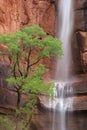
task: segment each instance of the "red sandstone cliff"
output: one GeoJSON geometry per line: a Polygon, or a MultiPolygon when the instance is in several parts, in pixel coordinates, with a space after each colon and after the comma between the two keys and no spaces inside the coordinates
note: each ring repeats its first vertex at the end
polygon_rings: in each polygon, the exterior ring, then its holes
{"type": "MultiPolygon", "coordinates": [[[[56,13],[56,9],[58,0],[55,0],[55,3],[52,3],[50,2],[54,0],[1,0],[0,3],[0,33],[5,33],[14,32],[19,30],[25,26],[29,26],[34,24],[38,24],[42,27],[43,27],[45,31],[49,34],[55,35],[55,29],[56,13]]],[[[85,30],[87,21],[85,15],[86,13],[84,9],[86,4],[85,5],[85,0],[81,1],[82,0],[79,0],[75,1],[75,30],[81,29],[79,30],[85,30]]],[[[85,66],[81,66],[79,51],[79,48],[76,40],[76,36],[74,34],[73,43],[75,43],[71,46],[73,46],[73,59],[75,64],[75,69],[76,73],[82,73],[82,67],[84,67],[85,66]]]]}
{"type": "Polygon", "coordinates": [[[50,0],[1,0],[0,3],[0,33],[5,33],[14,32],[25,26],[33,25],[34,24],[38,24],[44,28],[47,33],[54,34],[55,18],[55,9],[54,5],[50,3],[50,0]]]}
{"type": "MultiPolygon", "coordinates": [[[[54,35],[55,29],[55,6],[52,2],[51,4],[51,0],[1,0],[0,5],[0,33],[8,33],[17,31],[26,26],[28,26],[36,24],[40,25],[48,34],[54,35]]],[[[52,61],[48,61],[47,63],[45,62],[49,67],[51,63],[51,62],[52,61]]],[[[48,74],[47,77],[51,75],[49,74],[48,74]]],[[[52,70],[52,69],[53,68],[49,69],[52,70]]],[[[52,68],[52,65],[51,66],[52,68]]]]}
{"type": "MultiPolygon", "coordinates": [[[[50,34],[54,35],[55,29],[55,17],[56,19],[55,5],[51,3],[50,4],[50,0],[0,0],[0,33],[5,33],[14,32],[25,26],[29,26],[34,24],[38,24],[42,27],[43,27],[45,31],[49,34],[50,34]]],[[[85,26],[86,20],[84,19],[86,19],[84,15],[84,10],[83,5],[84,7],[85,0],[81,1],[82,0],[76,0],[75,7],[75,30],[81,29],[79,30],[85,30],[85,26]]],[[[85,67],[83,66],[85,65],[81,66],[80,59],[80,54],[79,45],[77,43],[76,39],[76,35],[74,35],[73,46],[74,58],[74,62],[75,62],[78,69],[77,72],[80,72],[81,69],[85,67]]],[[[85,58],[85,62],[83,61],[85,64],[86,66],[87,64],[87,58],[85,58]]],[[[50,63],[50,69],[52,66],[52,60],[50,63]]],[[[48,61],[44,61],[46,62],[47,65],[48,63],[48,61]]],[[[81,60],[84,60],[84,56],[83,59],[81,60]]],[[[83,71],[86,72],[87,70],[83,71]]],[[[49,73],[48,76],[50,75],[49,73]]],[[[57,1],[59,0],[55,0],[57,1]]]]}

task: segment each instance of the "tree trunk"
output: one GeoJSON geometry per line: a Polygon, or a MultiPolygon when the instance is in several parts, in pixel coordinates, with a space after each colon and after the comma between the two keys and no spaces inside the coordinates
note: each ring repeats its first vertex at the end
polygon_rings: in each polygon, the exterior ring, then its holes
{"type": "MultiPolygon", "coordinates": [[[[21,97],[20,89],[18,89],[17,92],[17,104],[16,109],[18,109],[19,111],[20,107],[21,97]]],[[[19,130],[18,126],[20,115],[20,113],[16,113],[15,118],[15,130],[19,130]]]]}
{"type": "Polygon", "coordinates": [[[20,108],[21,96],[20,90],[18,88],[17,95],[17,109],[19,109],[20,108]]]}

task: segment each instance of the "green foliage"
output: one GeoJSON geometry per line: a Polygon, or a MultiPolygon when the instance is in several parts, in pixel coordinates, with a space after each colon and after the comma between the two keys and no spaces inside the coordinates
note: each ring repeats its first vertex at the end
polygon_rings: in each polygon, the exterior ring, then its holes
{"type": "MultiPolygon", "coordinates": [[[[7,50],[6,55],[8,55],[12,66],[12,72],[14,77],[21,76],[26,76],[31,73],[28,72],[32,69],[32,67],[35,65],[43,58],[49,58],[54,56],[58,54],[61,55],[62,55],[61,42],[51,36],[47,36],[45,32],[44,32],[42,28],[41,28],[37,25],[35,25],[35,26],[23,28],[21,31],[14,33],[16,34],[0,35],[0,43],[4,43],[8,48],[8,52],[7,50]],[[15,70],[15,74],[14,72],[15,70]]],[[[4,54],[3,50],[2,52],[2,56],[4,54]]]]}
{"type": "Polygon", "coordinates": [[[0,130],[13,130],[14,129],[13,124],[13,122],[8,118],[4,116],[0,116],[0,130]]]}
{"type": "Polygon", "coordinates": [[[45,66],[41,64],[39,65],[41,59],[48,58],[58,55],[62,55],[63,53],[61,47],[61,43],[58,39],[51,37],[53,36],[46,35],[42,28],[41,28],[37,25],[33,26],[24,28],[18,32],[17,32],[13,34],[4,35],[0,35],[0,41],[1,45],[2,43],[8,47],[8,50],[5,52],[1,51],[0,54],[4,56],[7,55],[10,62],[11,68],[11,76],[8,80],[7,78],[8,83],[14,85],[14,87],[16,90],[18,94],[17,111],[17,115],[20,114],[18,115],[24,114],[29,115],[29,117],[26,121],[30,122],[35,109],[36,109],[38,96],[41,92],[42,93],[53,96],[53,89],[54,85],[52,82],[48,83],[44,83],[43,80],[43,74],[47,72],[48,70],[45,66]],[[25,106],[21,108],[20,106],[21,94],[23,94],[24,93],[27,97],[27,98],[25,106]]]}
{"type": "Polygon", "coordinates": [[[43,83],[42,75],[48,70],[44,67],[45,66],[41,64],[36,68],[35,69],[34,74],[31,74],[33,75],[29,77],[29,76],[25,78],[23,76],[21,77],[16,77],[18,78],[12,77],[8,79],[7,80],[9,84],[13,84],[15,86],[22,86],[20,89],[21,93],[23,93],[28,94],[28,92],[30,96],[30,94],[34,94],[38,96],[39,93],[42,92],[45,94],[48,94],[46,95],[51,94],[52,96],[53,92],[53,88],[54,86],[53,82],[45,83],[43,83]]]}

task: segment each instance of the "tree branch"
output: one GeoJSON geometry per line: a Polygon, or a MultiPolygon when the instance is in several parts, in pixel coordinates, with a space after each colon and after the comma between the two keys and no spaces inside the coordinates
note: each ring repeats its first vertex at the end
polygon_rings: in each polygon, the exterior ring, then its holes
{"type": "Polygon", "coordinates": [[[21,76],[23,76],[23,75],[20,69],[19,61],[18,54],[17,55],[17,62],[18,70],[21,76]]]}
{"type": "Polygon", "coordinates": [[[37,64],[41,59],[42,58],[38,58],[35,62],[29,65],[29,67],[30,67],[37,64]]]}
{"type": "Polygon", "coordinates": [[[17,78],[16,75],[16,63],[14,63],[13,70],[13,75],[15,79],[17,78]]]}
{"type": "Polygon", "coordinates": [[[27,62],[26,73],[24,77],[27,77],[29,72],[30,59],[31,51],[32,53],[31,46],[28,53],[27,62]]]}
{"type": "Polygon", "coordinates": [[[30,60],[31,50],[31,46],[28,54],[27,63],[27,69],[26,69],[28,72],[29,68],[30,60]]]}

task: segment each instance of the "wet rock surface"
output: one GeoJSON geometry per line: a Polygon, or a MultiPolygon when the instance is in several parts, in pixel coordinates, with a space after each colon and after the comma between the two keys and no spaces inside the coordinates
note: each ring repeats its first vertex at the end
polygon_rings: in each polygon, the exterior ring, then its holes
{"type": "Polygon", "coordinates": [[[66,130],[79,130],[77,129],[82,130],[87,130],[87,111],[82,111],[84,112],[79,111],[79,112],[66,113],[66,117],[63,119],[61,119],[61,117],[60,113],[56,112],[57,113],[49,112],[43,112],[38,115],[36,115],[32,124],[30,130],[53,130],[51,129],[57,130],[61,130],[61,126],[62,127],[66,130]],[[64,123],[65,120],[65,125],[64,123]]]}
{"type": "MultiPolygon", "coordinates": [[[[70,103],[72,104],[72,108],[68,109],[69,111],[73,110],[74,111],[80,111],[87,110],[87,75],[78,75],[76,78],[71,80],[71,82],[68,82],[66,83],[63,91],[64,91],[63,98],[64,96],[64,102],[67,103],[68,106],[67,105],[67,109],[69,105],[70,105],[70,103]]],[[[45,108],[45,109],[52,110],[54,109],[54,104],[53,106],[52,101],[50,97],[49,96],[41,95],[40,98],[41,105],[42,103],[43,105],[45,108]]],[[[57,99],[55,99],[56,103],[55,101],[55,106],[57,106],[57,111],[59,108],[59,104],[61,100],[60,101],[58,94],[55,98],[57,99]]],[[[55,90],[58,91],[58,88],[55,90]]]]}

